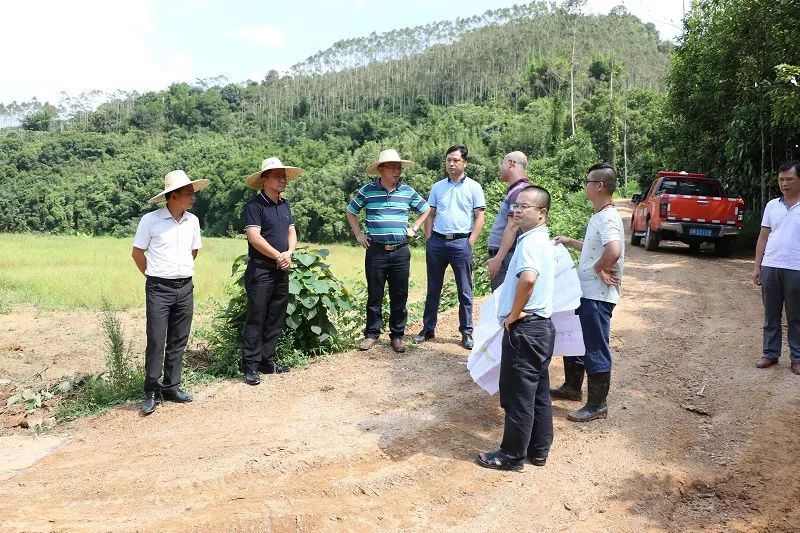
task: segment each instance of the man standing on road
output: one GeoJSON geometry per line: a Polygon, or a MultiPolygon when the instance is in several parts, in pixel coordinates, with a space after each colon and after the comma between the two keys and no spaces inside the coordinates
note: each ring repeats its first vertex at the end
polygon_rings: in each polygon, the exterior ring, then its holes
{"type": "Polygon", "coordinates": [[[488,239],[488,250],[489,258],[485,264],[493,293],[503,282],[513,253],[518,231],[510,206],[516,202],[517,195],[530,183],[525,173],[527,165],[527,157],[523,152],[515,151],[506,155],[500,164],[500,180],[508,184],[507,192],[501,202],[488,239]]]}
{"type": "Polygon", "coordinates": [[[509,265],[509,276],[499,295],[497,316],[500,323],[504,325],[499,388],[501,404],[505,412],[505,424],[503,438],[499,451],[478,454],[477,463],[487,468],[506,470],[521,470],[527,457],[535,466],[544,466],[553,440],[552,404],[549,392],[549,366],[555,343],[555,330],[551,321],[555,272],[555,256],[546,223],[550,205],[550,194],[546,189],[529,185],[520,192],[513,209],[516,224],[523,232],[516,241],[516,249],[509,265]]]}
{"type": "Polygon", "coordinates": [[[303,169],[284,165],[276,156],[263,160],[261,170],[245,178],[247,186],[260,191],[246,203],[243,214],[245,230],[247,235],[249,260],[244,276],[245,287],[247,294],[247,309],[241,355],[245,383],[256,386],[261,382],[259,371],[268,374],[288,372],[288,368],[275,362],[275,351],[280,334],[285,324],[289,290],[289,271],[292,265],[292,255],[297,244],[296,232],[288,201],[281,196],[288,182],[301,174],[303,169]]]}
{"type": "Polygon", "coordinates": [[[765,315],[763,331],[763,356],[756,364],[757,368],[766,368],[776,364],[781,354],[782,340],[781,328],[782,314],[784,306],[788,325],[788,340],[792,373],[800,375],[800,161],[789,161],[779,168],[778,181],[782,196],[766,203],[757,244],[753,278],[755,284],[761,286],[765,315]]]}
{"type": "Polygon", "coordinates": [[[586,404],[580,409],[567,415],[570,421],[585,422],[595,419],[608,417],[606,400],[610,385],[611,362],[610,339],[610,324],[614,307],[619,300],[624,261],[624,229],[622,220],[611,198],[616,188],[617,174],[614,168],[606,163],[599,163],[591,167],[585,179],[585,194],[593,205],[594,213],[589,221],[583,241],[563,236],[556,237],[555,242],[581,251],[578,270],[583,296],[575,313],[579,315],[586,352],[584,357],[564,357],[565,382],[560,388],[550,390],[552,397],[580,401],[584,370],[588,378],[588,398],[586,404]]]}
{"type": "Polygon", "coordinates": [[[160,399],[181,403],[192,402],[192,397],[181,390],[182,358],[190,333],[193,315],[193,287],[194,261],[202,244],[198,217],[188,211],[193,206],[196,192],[208,186],[209,179],[191,180],[183,170],[175,170],[165,176],[163,191],[148,201],[154,204],[166,200],[166,206],[145,214],[139,222],[133,244],[132,257],[137,267],[146,278],[146,336],[144,400],[140,409],[144,415],[151,415],[160,399]],[[159,383],[163,370],[163,382],[159,383]]]}
{"type": "Polygon", "coordinates": [[[358,242],[365,250],[365,271],[368,293],[364,337],[358,346],[362,350],[369,350],[377,343],[381,331],[384,288],[388,281],[390,308],[389,326],[391,347],[396,353],[403,353],[406,349],[403,340],[407,319],[407,307],[410,259],[409,239],[414,238],[430,212],[427,202],[410,186],[400,182],[402,169],[412,166],[413,162],[401,158],[395,149],[387,149],[380,153],[378,162],[371,164],[366,170],[368,174],[379,174],[379,179],[360,188],[347,207],[346,215],[352,231],[358,242]],[[361,232],[357,215],[362,209],[366,210],[365,221],[367,232],[361,232]],[[412,227],[408,223],[408,216],[411,208],[421,214],[412,227]]]}
{"type": "Polygon", "coordinates": [[[472,301],[472,278],[473,262],[472,249],[484,225],[485,198],[481,185],[467,176],[464,171],[468,160],[468,150],[464,145],[454,145],[446,151],[446,169],[448,177],[433,184],[428,201],[432,212],[425,222],[427,282],[427,291],[423,319],[423,329],[414,338],[414,342],[423,342],[434,337],[445,271],[448,265],[452,267],[458,292],[459,308],[459,329],[462,335],[462,346],[468,349],[473,348],[472,301]]]}

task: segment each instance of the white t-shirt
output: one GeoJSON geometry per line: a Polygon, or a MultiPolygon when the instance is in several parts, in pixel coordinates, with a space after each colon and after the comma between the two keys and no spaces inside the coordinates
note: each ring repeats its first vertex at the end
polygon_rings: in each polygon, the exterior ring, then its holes
{"type": "Polygon", "coordinates": [[[624,258],[624,228],[622,220],[616,208],[609,206],[592,215],[589,221],[584,239],[578,267],[578,273],[584,298],[617,304],[621,294],[620,286],[607,286],[594,271],[594,265],[602,255],[604,246],[610,242],[619,241],[621,248],[620,257],[615,265],[617,276],[621,281],[623,272],[624,258]]]}
{"type": "Polygon", "coordinates": [[[191,252],[202,247],[200,230],[198,218],[187,210],[178,223],[165,207],[145,214],[139,222],[133,244],[137,248],[146,250],[147,263],[145,275],[171,279],[192,277],[194,272],[194,260],[191,252]]]}
{"type": "Polygon", "coordinates": [[[800,270],[800,200],[791,207],[787,209],[782,197],[768,201],[764,211],[761,226],[770,229],[762,264],[762,266],[795,270],[800,270]]]}

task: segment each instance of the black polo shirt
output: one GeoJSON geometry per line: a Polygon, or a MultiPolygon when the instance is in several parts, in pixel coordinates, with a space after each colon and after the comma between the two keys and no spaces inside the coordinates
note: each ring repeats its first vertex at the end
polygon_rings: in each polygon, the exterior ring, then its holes
{"type": "MultiPolygon", "coordinates": [[[[243,215],[245,228],[255,226],[260,227],[261,236],[274,248],[280,252],[288,251],[288,227],[294,224],[288,201],[281,197],[277,204],[261,191],[246,203],[243,215]]],[[[248,242],[248,254],[250,258],[274,262],[274,260],[263,255],[248,242]]]]}

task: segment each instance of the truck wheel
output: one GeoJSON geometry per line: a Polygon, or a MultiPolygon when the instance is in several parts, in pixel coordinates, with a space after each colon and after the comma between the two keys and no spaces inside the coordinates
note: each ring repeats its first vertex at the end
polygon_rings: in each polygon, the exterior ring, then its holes
{"type": "Polygon", "coordinates": [[[631,218],[631,233],[630,244],[634,246],[639,246],[641,243],[642,236],[636,236],[635,233],[633,218],[631,218]]]}
{"type": "Polygon", "coordinates": [[[716,255],[720,257],[730,257],[735,239],[728,238],[717,239],[714,243],[716,255]]]}
{"type": "Polygon", "coordinates": [[[646,228],[645,238],[644,236],[645,243],[644,245],[646,250],[650,251],[654,251],[658,248],[660,240],[660,235],[656,232],[652,231],[649,221],[648,222],[646,228]]]}

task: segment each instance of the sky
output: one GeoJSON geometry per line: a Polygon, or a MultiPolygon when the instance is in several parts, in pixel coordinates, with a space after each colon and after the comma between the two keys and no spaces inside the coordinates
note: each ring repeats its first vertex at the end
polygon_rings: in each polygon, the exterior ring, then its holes
{"type": "MultiPolygon", "coordinates": [[[[0,28],[0,103],[29,101],[34,97],[57,105],[63,92],[73,96],[93,90],[111,92],[115,90],[136,91],[160,90],[177,81],[193,81],[223,75],[231,82],[260,81],[271,68],[282,72],[339,40],[477,14],[523,2],[510,0],[129,0],[13,0],[3,5],[3,22],[0,28]]],[[[642,20],[654,23],[665,40],[679,36],[684,5],[689,6],[690,0],[589,0],[584,13],[607,13],[613,6],[622,5],[642,20]]]]}

